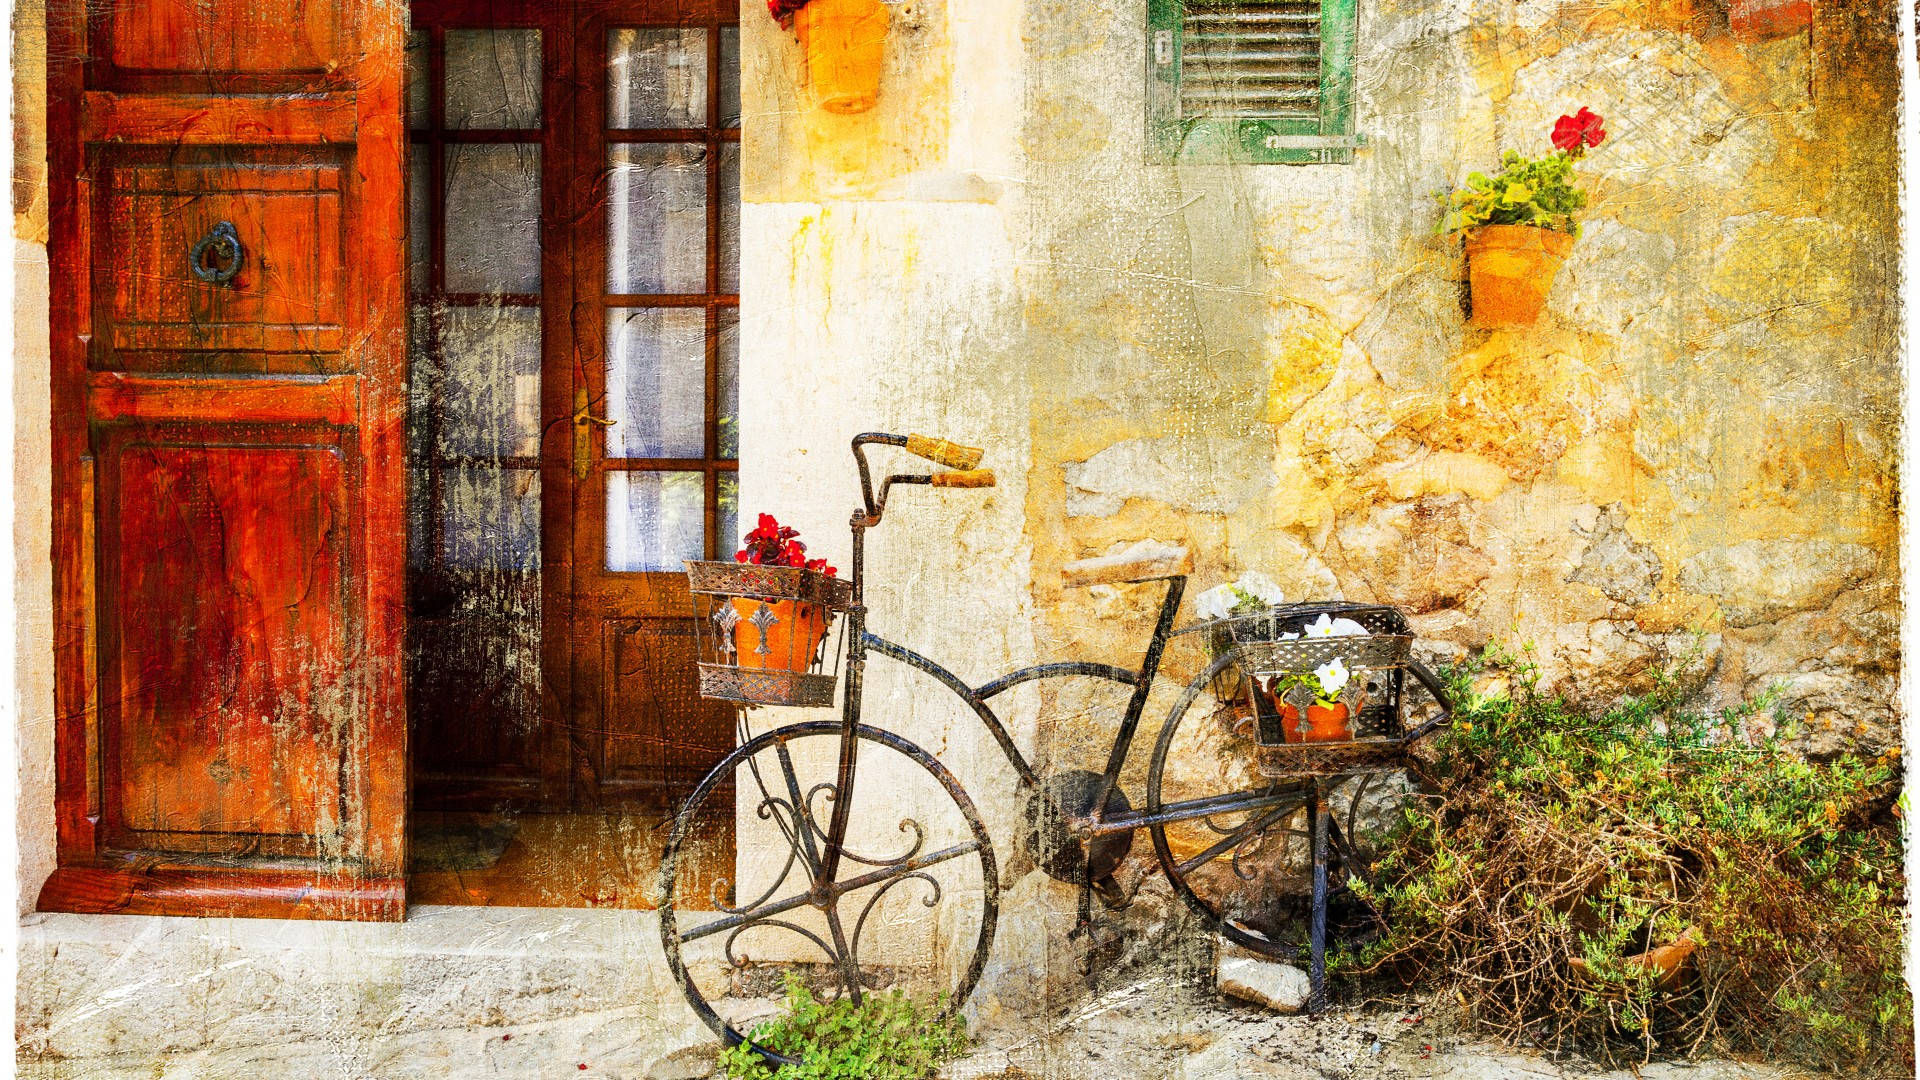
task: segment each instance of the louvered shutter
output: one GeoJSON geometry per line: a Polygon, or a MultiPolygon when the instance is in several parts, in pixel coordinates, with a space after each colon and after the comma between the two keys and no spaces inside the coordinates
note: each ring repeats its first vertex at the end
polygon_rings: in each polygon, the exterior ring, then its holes
{"type": "Polygon", "coordinates": [[[1148,144],[1150,156],[1158,162],[1350,163],[1357,143],[1353,124],[1354,0],[1151,0],[1149,14],[1148,144]]]}

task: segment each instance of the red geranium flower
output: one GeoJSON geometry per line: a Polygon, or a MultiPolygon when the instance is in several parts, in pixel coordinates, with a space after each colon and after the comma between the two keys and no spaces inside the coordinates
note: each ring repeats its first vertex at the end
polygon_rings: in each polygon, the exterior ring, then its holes
{"type": "Polygon", "coordinates": [[[1575,156],[1582,154],[1585,148],[1600,145],[1606,137],[1603,128],[1604,119],[1583,105],[1575,115],[1560,117],[1554,126],[1551,141],[1556,148],[1567,151],[1575,156]]]}

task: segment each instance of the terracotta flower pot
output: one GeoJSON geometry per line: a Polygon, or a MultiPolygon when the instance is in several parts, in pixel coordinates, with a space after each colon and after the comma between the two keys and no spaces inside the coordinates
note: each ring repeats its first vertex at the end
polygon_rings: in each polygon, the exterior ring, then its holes
{"type": "Polygon", "coordinates": [[[1566,232],[1530,226],[1488,225],[1467,231],[1465,246],[1469,267],[1473,325],[1484,329],[1501,330],[1521,329],[1533,324],[1543,310],[1557,270],[1571,249],[1573,237],[1566,232]]]}
{"type": "Polygon", "coordinates": [[[1286,742],[1292,743],[1343,742],[1353,740],[1348,704],[1337,702],[1330,707],[1315,703],[1307,708],[1304,723],[1297,707],[1290,703],[1285,704],[1281,711],[1286,742]]]}
{"type": "Polygon", "coordinates": [[[890,15],[881,0],[810,0],[794,17],[794,30],[806,53],[810,86],[814,102],[824,110],[845,115],[870,110],[877,99],[890,15]]]}
{"type": "MultiPolygon", "coordinates": [[[[1695,928],[1689,926],[1670,943],[1624,958],[1621,963],[1624,970],[1635,975],[1651,975],[1657,988],[1667,989],[1677,983],[1683,968],[1699,945],[1695,928]]],[[[1584,982],[1592,982],[1594,978],[1591,968],[1583,958],[1569,958],[1568,964],[1577,978],[1584,982]]]]}
{"type": "Polygon", "coordinates": [[[1728,9],[1730,29],[1737,40],[1749,43],[1769,41],[1807,31],[1812,23],[1812,0],[1729,0],[1728,9]]]}
{"type": "Polygon", "coordinates": [[[805,672],[810,669],[827,629],[826,611],[819,605],[790,599],[767,601],[750,598],[734,598],[730,602],[739,618],[732,630],[738,667],[805,672]],[[763,627],[756,620],[764,603],[773,617],[763,627]]]}

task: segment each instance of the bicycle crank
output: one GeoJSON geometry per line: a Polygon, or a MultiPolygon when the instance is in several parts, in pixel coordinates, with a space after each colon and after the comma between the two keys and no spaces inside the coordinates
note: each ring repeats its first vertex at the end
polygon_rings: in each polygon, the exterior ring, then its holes
{"type": "MultiPolygon", "coordinates": [[[[1085,770],[1070,770],[1047,776],[1028,797],[1023,810],[1020,840],[1026,852],[1045,873],[1058,880],[1077,883],[1106,883],[1132,848],[1133,831],[1103,834],[1089,841],[1077,834],[1070,823],[1090,817],[1103,779],[1101,774],[1085,770]]],[[[1130,811],[1131,803],[1116,784],[1106,801],[1105,812],[1110,815],[1130,811]]]]}

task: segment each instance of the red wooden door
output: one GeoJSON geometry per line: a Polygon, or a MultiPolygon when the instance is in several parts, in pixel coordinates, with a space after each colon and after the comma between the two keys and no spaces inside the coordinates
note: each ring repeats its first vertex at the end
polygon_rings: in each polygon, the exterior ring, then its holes
{"type": "Polygon", "coordinates": [[[49,71],[57,696],[56,767],[59,867],[39,896],[42,910],[396,919],[404,914],[406,735],[400,675],[404,515],[401,6],[366,0],[60,0],[49,10],[49,71]]]}

